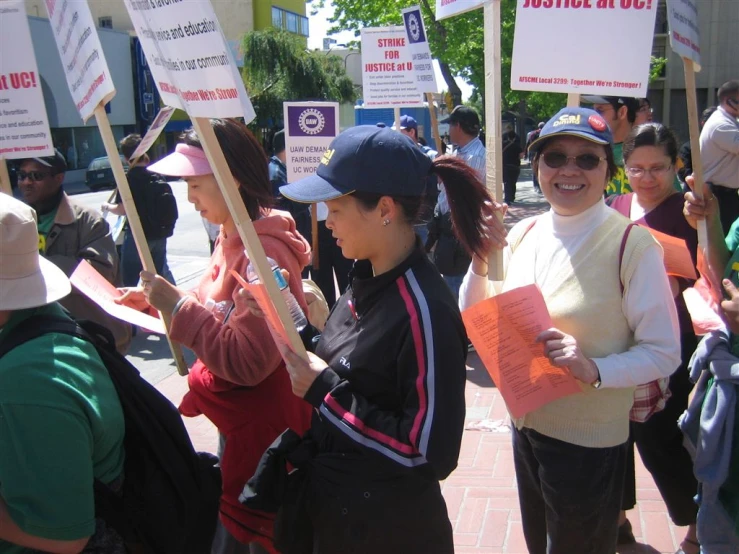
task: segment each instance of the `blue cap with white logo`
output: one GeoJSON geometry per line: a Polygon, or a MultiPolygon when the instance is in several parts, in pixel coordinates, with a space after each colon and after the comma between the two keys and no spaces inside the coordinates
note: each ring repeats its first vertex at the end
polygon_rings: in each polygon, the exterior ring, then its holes
{"type": "Polygon", "coordinates": [[[602,116],[592,109],[577,107],[566,107],[561,110],[545,124],[536,140],[532,142],[529,148],[532,152],[538,150],[547,139],[558,136],[576,136],[598,144],[613,146],[613,140],[611,130],[602,116]]]}
{"type": "Polygon", "coordinates": [[[420,196],[424,192],[432,162],[409,137],[393,130],[372,125],[353,127],[343,132],[334,139],[324,154],[315,174],[288,185],[280,187],[280,193],[290,200],[306,203],[323,202],[356,192],[393,196],[420,196]]]}

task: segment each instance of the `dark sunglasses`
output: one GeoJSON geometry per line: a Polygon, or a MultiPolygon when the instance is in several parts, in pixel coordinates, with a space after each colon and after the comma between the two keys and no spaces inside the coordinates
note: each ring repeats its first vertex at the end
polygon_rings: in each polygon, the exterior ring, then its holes
{"type": "Polygon", "coordinates": [[[542,159],[547,166],[553,169],[563,168],[569,160],[573,160],[578,168],[587,171],[596,169],[602,161],[606,161],[606,158],[597,156],[593,154],[583,154],[576,156],[568,156],[561,152],[553,151],[549,151],[542,154],[542,159]]]}
{"type": "Polygon", "coordinates": [[[44,180],[48,176],[52,175],[51,172],[39,171],[23,172],[25,171],[18,171],[17,175],[19,182],[26,179],[30,179],[33,181],[38,182],[44,180]]]}

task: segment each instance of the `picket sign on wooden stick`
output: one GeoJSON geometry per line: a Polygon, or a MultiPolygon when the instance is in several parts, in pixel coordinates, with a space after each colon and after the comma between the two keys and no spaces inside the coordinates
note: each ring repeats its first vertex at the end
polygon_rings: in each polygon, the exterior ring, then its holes
{"type": "Polygon", "coordinates": [[[313,203],[310,208],[311,216],[312,251],[312,269],[316,271],[320,270],[319,255],[318,224],[317,204],[313,203]]]}
{"type": "Polygon", "coordinates": [[[395,106],[394,111],[394,126],[395,130],[400,131],[400,125],[401,127],[400,119],[401,115],[400,114],[400,108],[395,106]]]}
{"type": "MultiPolygon", "coordinates": [[[[120,159],[115,139],[103,104],[99,104],[95,109],[94,113],[107,155],[109,159],[119,193],[125,209],[129,225],[144,269],[149,272],[156,273],[156,269],[130,189],[123,165],[120,159]]],[[[171,326],[171,316],[160,312],[160,316],[167,331],[167,340],[179,374],[183,376],[188,375],[188,369],[180,346],[172,341],[169,336],[169,330],[171,326]]]]}
{"type": "Polygon", "coordinates": [[[12,188],[7,163],[7,159],[3,158],[0,158],[0,191],[12,196],[12,188]]]}
{"type": "Polygon", "coordinates": [[[567,107],[579,107],[580,103],[580,94],[574,93],[568,93],[567,96],[567,107]]]}
{"type": "MultiPolygon", "coordinates": [[[[502,136],[501,97],[501,48],[500,43],[501,15],[500,0],[492,0],[484,4],[484,21],[485,95],[486,135],[486,184],[497,202],[502,202],[503,195],[502,136]]],[[[488,261],[488,276],[490,280],[499,281],[503,280],[503,251],[495,248],[488,261]]],[[[496,215],[502,222],[503,218],[502,213],[496,211],[496,215]]]]}
{"type": "Polygon", "coordinates": [[[228,166],[227,162],[208,118],[192,117],[193,126],[201,142],[202,146],[235,224],[250,261],[255,268],[261,282],[265,286],[289,339],[289,348],[304,359],[308,359],[306,351],[273,274],[262,245],[239,193],[239,189],[228,166]]]}
{"type": "MultiPolygon", "coordinates": [[[[694,181],[694,193],[697,198],[703,199],[704,181],[702,163],[700,152],[700,130],[697,105],[695,73],[695,69],[693,60],[687,58],[683,58],[686,88],[687,107],[691,150],[692,154],[693,177],[694,181]]],[[[708,236],[706,219],[698,220],[698,229],[697,227],[699,245],[703,248],[708,248],[708,236]]]]}
{"type": "Polygon", "coordinates": [[[431,121],[432,135],[436,145],[436,149],[440,155],[442,154],[440,134],[439,133],[437,116],[435,107],[434,102],[434,98],[433,93],[426,93],[426,97],[431,121]]]}

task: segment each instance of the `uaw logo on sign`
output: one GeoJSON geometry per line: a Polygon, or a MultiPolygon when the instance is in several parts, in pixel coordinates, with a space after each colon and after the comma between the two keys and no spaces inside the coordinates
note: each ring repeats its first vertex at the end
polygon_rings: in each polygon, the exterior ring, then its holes
{"type": "Polygon", "coordinates": [[[336,116],[334,108],[289,106],[288,109],[288,117],[289,135],[296,137],[331,137],[335,136],[335,118],[336,116]]]}
{"type": "Polygon", "coordinates": [[[410,43],[414,44],[415,43],[426,42],[426,39],[422,22],[420,9],[409,11],[403,14],[409,34],[410,43]]]}

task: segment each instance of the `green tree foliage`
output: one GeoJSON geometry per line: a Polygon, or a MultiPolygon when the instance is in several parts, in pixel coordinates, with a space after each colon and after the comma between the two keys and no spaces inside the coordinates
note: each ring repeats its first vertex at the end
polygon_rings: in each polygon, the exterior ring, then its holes
{"type": "Polygon", "coordinates": [[[346,71],[343,61],[340,57],[319,52],[307,51],[303,42],[299,37],[285,31],[272,28],[248,33],[243,37],[244,66],[242,74],[248,93],[256,111],[259,123],[264,124],[269,118],[276,122],[283,119],[283,101],[326,101],[353,102],[356,97],[352,82],[346,71]]]}
{"type": "MultiPolygon", "coordinates": [[[[401,9],[420,4],[432,53],[438,61],[448,89],[456,105],[461,103],[461,92],[453,77],[459,76],[474,87],[479,100],[484,99],[485,80],[484,63],[484,33],[482,8],[440,21],[435,20],[435,0],[331,0],[335,10],[334,16],[329,20],[333,25],[329,33],[352,29],[358,37],[360,28],[402,24],[401,9]]],[[[524,100],[527,113],[536,119],[544,119],[552,115],[566,104],[566,95],[540,92],[515,91],[510,89],[510,76],[515,20],[516,0],[499,0],[501,4],[501,45],[502,101],[504,110],[519,110],[520,101],[524,100]]],[[[317,8],[323,7],[326,0],[306,0],[317,8]]]]}

